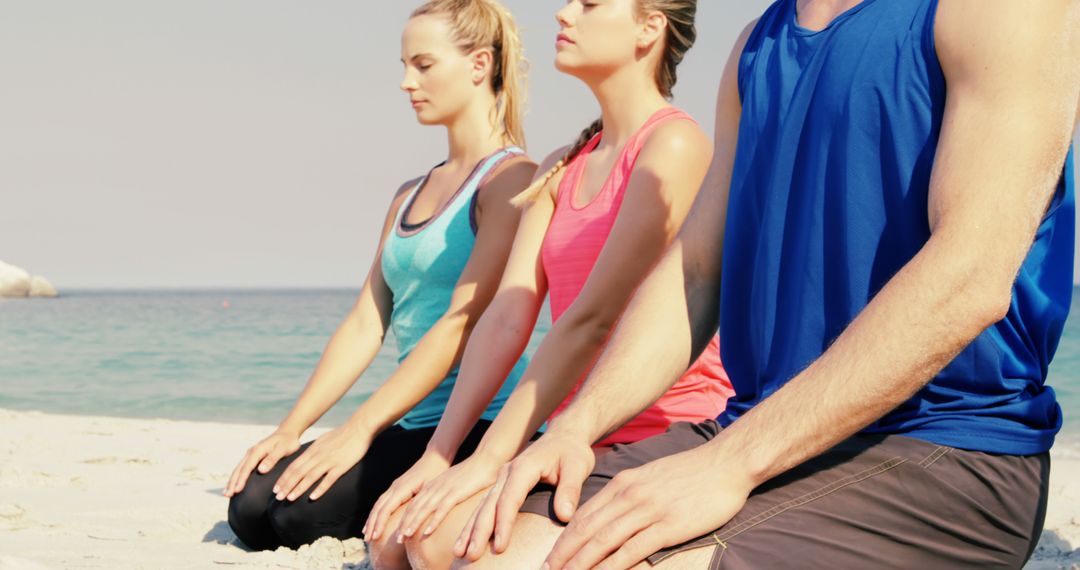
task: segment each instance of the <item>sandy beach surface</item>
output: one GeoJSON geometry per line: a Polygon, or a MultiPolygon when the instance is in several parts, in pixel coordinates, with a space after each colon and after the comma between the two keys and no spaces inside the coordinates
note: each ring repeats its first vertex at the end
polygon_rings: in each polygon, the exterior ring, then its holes
{"type": "MultiPolygon", "coordinates": [[[[364,545],[358,538],[343,542],[327,538],[299,550],[253,553],[238,545],[226,521],[227,501],[220,492],[241,452],[271,430],[265,426],[72,416],[0,410],[0,565],[0,570],[108,568],[113,569],[326,569],[345,570],[366,568],[364,545]]],[[[1080,569],[1080,447],[1059,445],[1054,452],[1049,510],[1042,541],[1027,569],[1080,569]]]]}

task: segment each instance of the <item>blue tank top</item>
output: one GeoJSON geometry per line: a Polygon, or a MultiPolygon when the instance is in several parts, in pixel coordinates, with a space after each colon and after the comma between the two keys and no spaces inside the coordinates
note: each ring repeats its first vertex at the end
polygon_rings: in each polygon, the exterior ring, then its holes
{"type": "MultiPolygon", "coordinates": [[[[501,150],[480,162],[463,184],[440,210],[424,223],[411,226],[403,221],[428,177],[418,184],[399,210],[389,237],[383,247],[381,265],[385,281],[393,295],[393,308],[390,325],[398,346],[399,363],[405,360],[422,338],[449,309],[453,292],[470,257],[475,243],[476,231],[474,210],[477,191],[485,177],[502,161],[523,154],[521,149],[513,147],[501,150]]],[[[407,429],[413,429],[437,426],[449,401],[459,370],[456,366],[434,390],[397,423],[407,429]]],[[[527,359],[522,356],[496,396],[481,417],[493,421],[517,383],[527,364],[527,359]]]]}
{"type": "MultiPolygon", "coordinates": [[[[726,426],[815,361],[891,278],[919,252],[929,239],[928,189],[946,101],[946,85],[933,42],[937,0],[866,0],[844,13],[824,30],[814,32],[797,25],[796,0],[779,0],[767,10],[751,34],[739,61],[738,84],[743,108],[731,188],[724,250],[721,301],[722,356],[736,391],[718,422],[726,426]]],[[[1012,291],[1012,303],[1006,318],[989,328],[913,398],[865,430],[869,433],[903,434],[956,448],[1007,454],[1030,454],[1048,451],[1061,424],[1061,412],[1052,389],[1045,385],[1048,366],[1060,339],[1071,300],[1075,222],[1072,152],[1050,207],[1012,291]]]]}

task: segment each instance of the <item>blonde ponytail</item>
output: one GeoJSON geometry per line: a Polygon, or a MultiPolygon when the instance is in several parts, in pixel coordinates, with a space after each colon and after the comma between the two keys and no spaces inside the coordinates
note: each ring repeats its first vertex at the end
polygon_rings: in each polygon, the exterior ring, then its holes
{"type": "Polygon", "coordinates": [[[477,49],[490,48],[493,54],[492,88],[498,100],[492,114],[493,125],[502,130],[502,134],[507,143],[522,147],[526,146],[523,125],[523,118],[526,101],[527,66],[522,43],[514,17],[496,0],[429,0],[415,10],[410,17],[433,14],[442,14],[448,18],[454,38],[463,52],[468,53],[477,49]]]}
{"type": "Polygon", "coordinates": [[[527,100],[527,61],[524,56],[524,49],[516,23],[510,13],[502,6],[490,0],[484,0],[489,2],[495,10],[500,20],[501,44],[496,51],[497,56],[501,55],[495,77],[499,80],[494,86],[499,101],[496,111],[495,124],[502,125],[509,140],[512,144],[525,148],[526,144],[523,123],[523,118],[527,100]]]}

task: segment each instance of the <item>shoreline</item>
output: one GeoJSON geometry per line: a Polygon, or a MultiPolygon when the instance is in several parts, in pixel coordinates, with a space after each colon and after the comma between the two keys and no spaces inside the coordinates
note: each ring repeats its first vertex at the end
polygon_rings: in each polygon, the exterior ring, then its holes
{"type": "MultiPolygon", "coordinates": [[[[32,411],[14,411],[0,408],[0,430],[6,435],[0,443],[0,570],[161,568],[312,569],[358,570],[366,567],[364,546],[360,538],[342,542],[328,537],[296,551],[283,548],[273,552],[250,552],[238,545],[226,521],[227,499],[220,493],[232,469],[246,448],[269,433],[273,426],[172,420],[59,415],[32,411]]],[[[1080,437],[1069,433],[1052,451],[1050,495],[1045,531],[1027,570],[1080,569],[1080,437]]],[[[305,439],[313,438],[326,430],[312,429],[305,439]]]]}

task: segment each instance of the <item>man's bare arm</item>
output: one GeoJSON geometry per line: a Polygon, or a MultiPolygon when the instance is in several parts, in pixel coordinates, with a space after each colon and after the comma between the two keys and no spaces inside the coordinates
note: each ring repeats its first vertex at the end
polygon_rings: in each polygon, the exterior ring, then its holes
{"type": "Polygon", "coordinates": [[[1076,122],[1076,105],[1080,97],[1080,2],[1070,0],[1018,3],[1005,0],[951,0],[939,6],[936,34],[939,55],[949,88],[942,130],[930,186],[929,213],[932,236],[920,252],[886,285],[819,360],[709,443],[711,460],[738,470],[757,485],[819,454],[878,419],[914,395],[976,337],[1007,314],[1014,282],[1057,185],[1076,122]]]}

